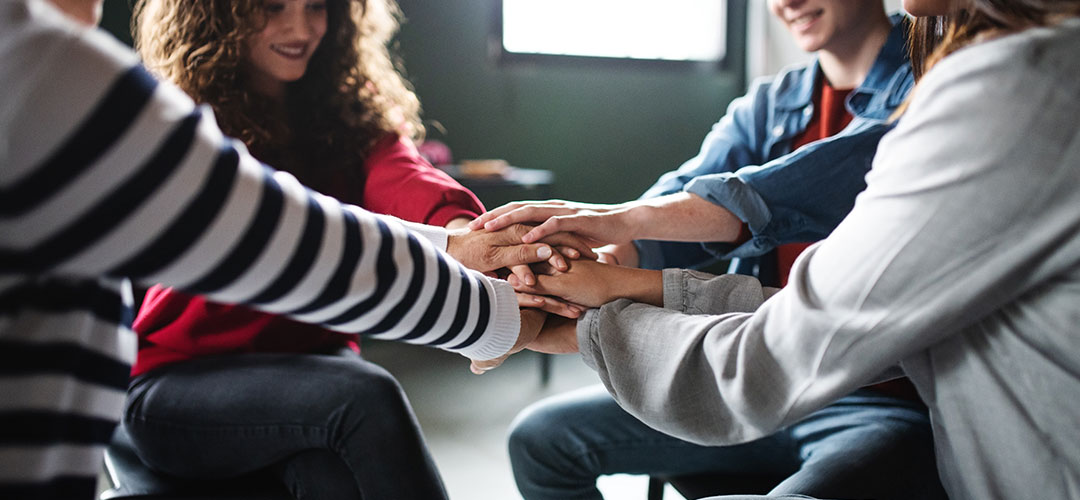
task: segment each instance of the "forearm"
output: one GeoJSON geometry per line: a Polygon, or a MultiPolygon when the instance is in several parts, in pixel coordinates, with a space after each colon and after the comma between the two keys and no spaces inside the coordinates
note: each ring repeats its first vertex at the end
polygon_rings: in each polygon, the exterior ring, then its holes
{"type": "Polygon", "coordinates": [[[742,227],[742,221],[728,210],[720,205],[714,204],[696,195],[683,192],[650,199],[638,200],[627,204],[627,216],[636,231],[633,239],[642,239],[690,242],[728,242],[737,240],[742,227]]]}
{"type": "Polygon", "coordinates": [[[661,271],[624,267],[620,267],[620,271],[623,275],[621,279],[609,281],[613,288],[609,302],[618,299],[628,299],[636,302],[648,304],[660,307],[664,306],[664,279],[661,271]]]}
{"type": "Polygon", "coordinates": [[[444,226],[447,229],[458,229],[466,227],[472,219],[463,217],[458,217],[447,222],[444,226]]]}
{"type": "Polygon", "coordinates": [[[706,445],[735,444],[766,435],[858,385],[852,380],[817,380],[814,369],[817,350],[804,343],[782,341],[800,336],[797,322],[774,318],[769,322],[776,337],[763,335],[764,323],[747,314],[763,305],[773,292],[749,277],[734,275],[713,277],[693,271],[665,270],[664,275],[665,309],[619,300],[587,313],[578,323],[578,341],[585,363],[597,371],[602,381],[623,408],[651,426],[679,438],[706,445]],[[823,382],[811,393],[805,389],[816,382],[823,382]]]}

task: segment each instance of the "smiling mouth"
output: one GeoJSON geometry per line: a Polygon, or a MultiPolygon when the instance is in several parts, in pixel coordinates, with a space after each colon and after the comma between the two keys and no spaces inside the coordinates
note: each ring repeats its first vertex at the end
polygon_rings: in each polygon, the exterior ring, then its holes
{"type": "Polygon", "coordinates": [[[269,49],[289,59],[302,59],[307,52],[307,44],[297,45],[283,45],[271,44],[269,49]]]}
{"type": "Polygon", "coordinates": [[[818,18],[823,14],[823,10],[819,10],[803,14],[797,17],[788,19],[788,24],[797,27],[805,26],[818,18]]]}

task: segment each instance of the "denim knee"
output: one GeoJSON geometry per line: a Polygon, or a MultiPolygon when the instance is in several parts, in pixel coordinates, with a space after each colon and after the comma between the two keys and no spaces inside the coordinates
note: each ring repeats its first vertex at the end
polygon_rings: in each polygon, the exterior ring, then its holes
{"type": "Polygon", "coordinates": [[[547,401],[541,401],[531,405],[518,414],[510,426],[508,442],[512,464],[515,468],[519,465],[541,466],[549,468],[580,470],[580,465],[572,463],[576,454],[574,443],[578,441],[573,435],[560,405],[554,405],[547,401]]]}
{"type": "Polygon", "coordinates": [[[549,419],[545,417],[546,412],[535,403],[525,409],[516,416],[509,428],[508,444],[509,452],[512,463],[534,463],[540,460],[541,456],[548,455],[547,450],[553,443],[559,440],[550,433],[560,431],[552,426],[549,419]]]}

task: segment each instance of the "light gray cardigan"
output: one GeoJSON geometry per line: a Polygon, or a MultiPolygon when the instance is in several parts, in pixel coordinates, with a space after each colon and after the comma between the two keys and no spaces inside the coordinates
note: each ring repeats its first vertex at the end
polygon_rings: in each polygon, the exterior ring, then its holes
{"type": "Polygon", "coordinates": [[[882,141],[867,185],[851,213],[829,238],[808,250],[795,266],[788,287],[771,297],[754,279],[738,276],[711,277],[688,271],[665,270],[665,309],[620,300],[588,313],[578,326],[582,354],[623,408],[659,430],[702,444],[736,443],[769,434],[900,366],[913,381],[931,411],[942,479],[953,499],[1080,498],[1080,56],[1080,19],[1053,28],[1032,30],[976,45],[949,56],[925,77],[900,125],[882,141]]]}

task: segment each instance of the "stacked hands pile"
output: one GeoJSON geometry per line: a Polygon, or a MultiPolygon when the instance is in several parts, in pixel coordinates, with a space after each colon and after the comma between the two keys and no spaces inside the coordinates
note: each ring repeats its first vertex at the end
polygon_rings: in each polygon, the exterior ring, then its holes
{"type": "MultiPolygon", "coordinates": [[[[662,277],[660,272],[619,265],[637,263],[636,250],[631,241],[637,237],[632,232],[630,204],[605,205],[550,200],[514,202],[497,208],[478,217],[456,235],[462,238],[498,238],[498,242],[488,248],[490,253],[513,243],[512,237],[520,237],[520,261],[533,263],[515,265],[487,273],[507,280],[515,290],[521,311],[521,328],[517,342],[508,354],[491,360],[473,361],[471,367],[473,373],[480,374],[497,367],[511,355],[525,349],[550,354],[574,353],[578,351],[576,332],[577,319],[586,311],[621,297],[662,307],[662,277]]],[[[478,258],[479,262],[491,263],[502,260],[490,256],[478,258]]],[[[456,255],[453,233],[448,246],[448,253],[456,255]]]]}

